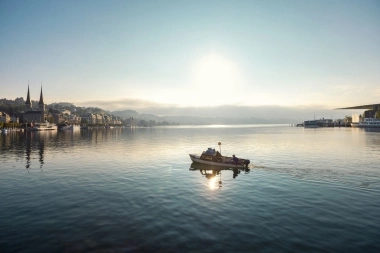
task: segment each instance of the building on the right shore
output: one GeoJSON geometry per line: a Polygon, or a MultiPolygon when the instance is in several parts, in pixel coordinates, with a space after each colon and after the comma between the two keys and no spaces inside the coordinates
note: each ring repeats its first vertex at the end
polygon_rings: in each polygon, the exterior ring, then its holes
{"type": "Polygon", "coordinates": [[[357,106],[341,108],[337,108],[334,110],[355,109],[365,109],[363,115],[353,114],[352,117],[352,121],[351,126],[356,127],[380,127],[380,103],[378,104],[373,104],[357,106]]]}

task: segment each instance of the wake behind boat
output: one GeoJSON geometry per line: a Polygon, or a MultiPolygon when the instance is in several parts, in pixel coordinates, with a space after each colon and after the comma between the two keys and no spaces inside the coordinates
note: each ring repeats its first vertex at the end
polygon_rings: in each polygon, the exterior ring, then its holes
{"type": "Polygon", "coordinates": [[[190,157],[193,162],[199,163],[212,166],[224,167],[233,168],[247,168],[250,162],[250,160],[241,158],[237,158],[234,154],[232,157],[228,156],[224,156],[219,152],[214,149],[210,148],[209,148],[205,151],[203,151],[201,155],[195,154],[189,154],[190,157]]]}

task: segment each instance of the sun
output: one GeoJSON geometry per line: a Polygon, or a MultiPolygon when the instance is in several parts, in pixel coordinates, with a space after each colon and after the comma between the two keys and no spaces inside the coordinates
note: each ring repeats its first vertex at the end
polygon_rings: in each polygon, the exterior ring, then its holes
{"type": "Polygon", "coordinates": [[[199,92],[197,94],[197,104],[208,105],[214,105],[223,104],[223,101],[231,97],[232,92],[236,86],[239,81],[238,69],[235,63],[225,58],[215,54],[211,54],[204,57],[196,64],[193,84],[199,92]]]}

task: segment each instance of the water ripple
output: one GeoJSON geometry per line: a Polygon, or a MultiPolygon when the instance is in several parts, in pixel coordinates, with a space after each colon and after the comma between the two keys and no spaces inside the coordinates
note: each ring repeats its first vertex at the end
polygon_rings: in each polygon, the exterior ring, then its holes
{"type": "Polygon", "coordinates": [[[378,166],[380,135],[375,132],[358,131],[351,129],[323,129],[312,131],[282,126],[196,127],[145,128],[104,130],[100,129],[86,132],[28,133],[0,137],[1,150],[0,157],[0,238],[0,252],[30,252],[31,247],[37,252],[253,252],[293,252],[297,251],[332,252],[380,252],[378,241],[379,236],[380,204],[376,200],[380,198],[380,170],[378,166]],[[218,140],[222,142],[222,153],[251,159],[250,172],[225,170],[207,175],[199,170],[191,170],[191,162],[187,154],[201,152],[209,147],[217,147],[218,140]]]}

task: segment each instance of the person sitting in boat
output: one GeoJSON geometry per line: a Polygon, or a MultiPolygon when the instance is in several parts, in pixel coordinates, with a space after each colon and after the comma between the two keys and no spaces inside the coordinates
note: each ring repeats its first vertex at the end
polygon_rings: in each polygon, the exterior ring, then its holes
{"type": "Polygon", "coordinates": [[[220,152],[218,151],[216,151],[215,157],[217,162],[222,162],[222,156],[220,152]]]}
{"type": "Polygon", "coordinates": [[[234,154],[232,157],[232,162],[236,165],[237,165],[239,160],[234,154]]]}

